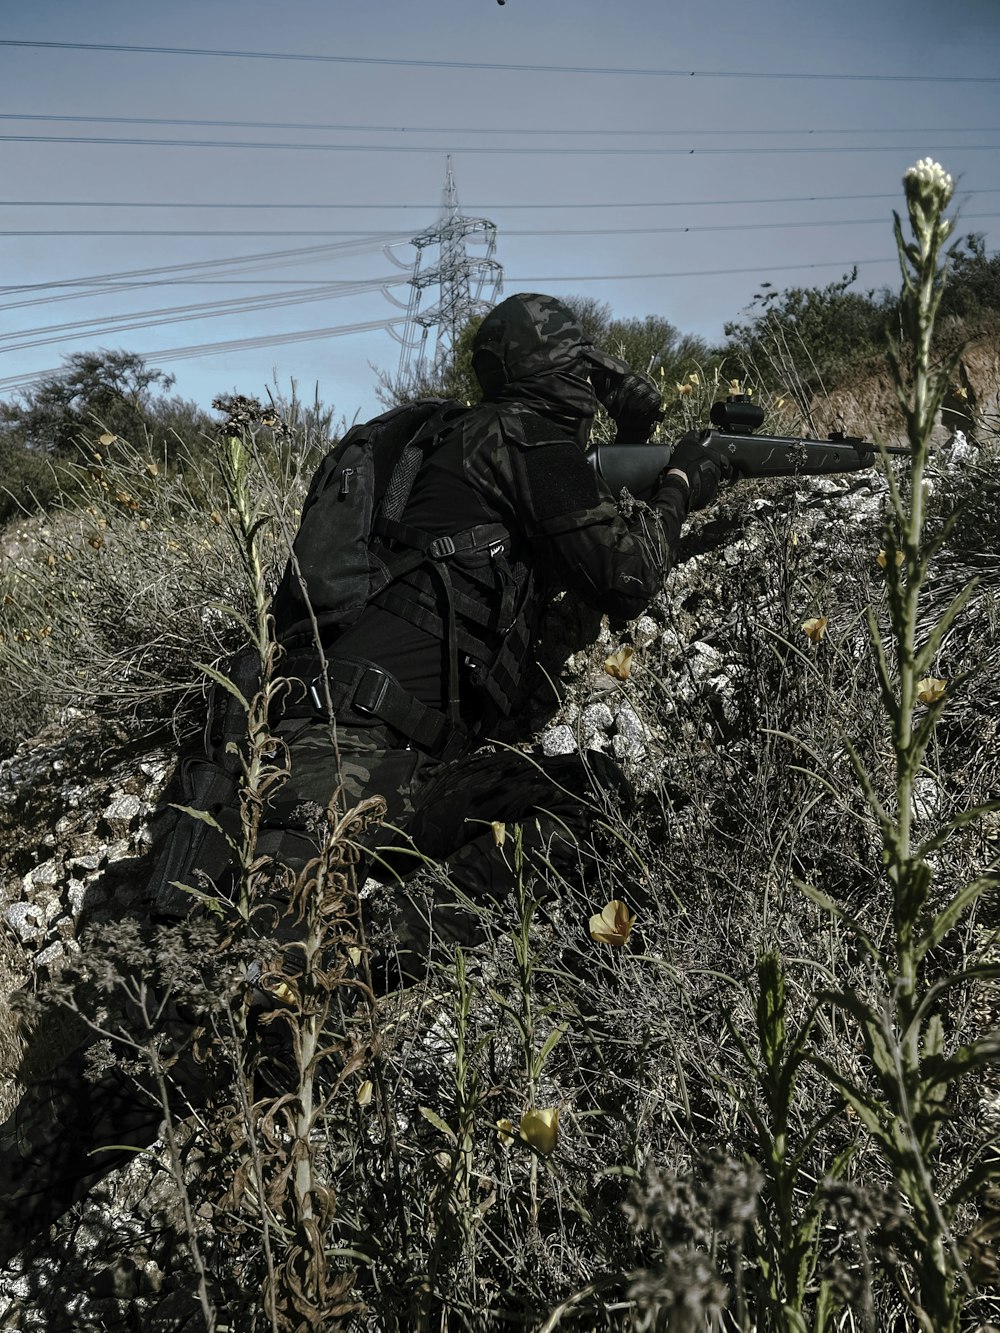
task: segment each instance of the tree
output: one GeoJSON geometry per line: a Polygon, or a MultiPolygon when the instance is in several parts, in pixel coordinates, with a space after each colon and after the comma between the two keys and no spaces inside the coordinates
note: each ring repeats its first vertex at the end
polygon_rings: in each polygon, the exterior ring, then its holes
{"type": "Polygon", "coordinates": [[[763,283],[764,290],[755,295],[744,322],[728,322],[723,329],[729,341],[726,349],[742,370],[772,390],[808,395],[836,383],[847,369],[886,349],[897,320],[898,301],[886,290],[861,293],[848,290],[858,278],[857,268],[824,288],[792,288],[781,292],[763,283]]]}
{"type": "Polygon", "coordinates": [[[64,358],[64,369],[44,379],[22,394],[19,402],[7,406],[4,416],[9,433],[16,433],[25,447],[44,453],[66,454],[104,430],[137,443],[142,437],[150,410],[152,386],[167,390],[174,382],[173,376],[147,365],[143,357],[127,351],[104,351],[73,353],[64,358]]]}
{"type": "Polygon", "coordinates": [[[213,420],[195,404],[176,396],[162,396],[174,384],[173,376],[147,364],[143,357],[131,352],[99,350],[65,356],[63,369],[40,380],[13,400],[0,404],[0,523],[24,509],[46,508],[70,481],[62,464],[75,461],[82,447],[93,449],[104,432],[138,446],[147,442],[163,459],[175,460],[185,449],[192,454],[202,450],[205,435],[213,431],[213,420]]]}
{"type": "Polygon", "coordinates": [[[985,250],[985,239],[983,233],[970,233],[955,245],[951,259],[948,283],[943,292],[939,313],[969,320],[991,314],[995,317],[1000,311],[1000,253],[988,257],[985,250]]]}

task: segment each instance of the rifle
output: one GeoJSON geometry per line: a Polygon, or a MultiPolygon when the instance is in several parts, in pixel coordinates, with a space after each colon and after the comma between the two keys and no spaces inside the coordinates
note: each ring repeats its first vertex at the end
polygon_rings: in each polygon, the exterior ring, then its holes
{"type": "MultiPolygon", "coordinates": [[[[710,413],[712,428],[703,429],[697,442],[728,466],[735,478],[835,474],[866,469],[875,464],[877,447],[861,439],[835,431],[825,440],[755,434],[764,419],[764,410],[741,395],[734,395],[714,404],[710,413]]],[[[664,444],[622,445],[600,443],[587,451],[591,463],[615,494],[624,487],[640,498],[651,493],[660,473],[668,466],[674,446],[664,444]]],[[[909,455],[911,451],[906,446],[884,446],[888,454],[909,455]]]]}

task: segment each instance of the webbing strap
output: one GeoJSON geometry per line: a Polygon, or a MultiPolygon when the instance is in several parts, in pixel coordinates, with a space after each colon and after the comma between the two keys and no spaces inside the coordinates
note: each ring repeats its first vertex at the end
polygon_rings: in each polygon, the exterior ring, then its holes
{"type": "Polygon", "coordinates": [[[423,554],[424,558],[439,560],[450,558],[453,554],[463,554],[482,549],[488,552],[488,548],[509,540],[509,531],[500,523],[481,524],[454,534],[439,536],[389,517],[379,517],[373,522],[372,529],[374,535],[382,540],[396,541],[423,554]]]}
{"type": "Polygon", "coordinates": [[[445,758],[461,752],[466,742],[466,732],[442,713],[425,705],[414,695],[404,689],[392,674],[366,659],[336,657],[326,660],[326,688],[321,674],[305,680],[306,696],[302,701],[285,707],[283,719],[317,716],[330,716],[330,705],[335,717],[349,711],[381,720],[430,754],[445,758]]]}

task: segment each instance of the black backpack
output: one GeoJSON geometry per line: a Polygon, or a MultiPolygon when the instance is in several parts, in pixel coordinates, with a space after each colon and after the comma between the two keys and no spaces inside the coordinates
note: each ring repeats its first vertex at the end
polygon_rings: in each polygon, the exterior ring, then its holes
{"type": "MultiPolygon", "coordinates": [[[[352,428],[330,451],[312,478],[290,559],[271,604],[277,635],[291,657],[314,639],[313,615],[321,632],[347,627],[355,621],[370,599],[403,570],[427,558],[422,552],[402,561],[394,574],[375,552],[374,529],[379,514],[399,517],[427,448],[467,409],[453,400],[433,399],[399,407],[352,428]]],[[[246,714],[235,693],[216,684],[209,693],[202,749],[182,759],[170,794],[180,799],[157,819],[156,853],[147,888],[156,912],[168,917],[185,915],[198,888],[188,884],[195,869],[217,882],[232,859],[225,833],[216,821],[232,822],[243,764],[241,754],[246,735],[246,714]]],[[[252,698],[260,684],[260,664],[256,649],[247,646],[230,657],[223,672],[245,699],[252,698]]]]}
{"type": "Polygon", "coordinates": [[[441,754],[443,745],[460,742],[460,676],[462,672],[500,714],[509,713],[519,689],[523,663],[531,635],[532,582],[529,568],[519,560],[510,564],[511,534],[501,522],[483,523],[447,536],[434,536],[401,521],[419,468],[442,436],[450,432],[470,409],[453,400],[431,399],[400,407],[353,428],[331,451],[312,478],[289,561],[272,603],[276,636],[286,650],[285,669],[305,682],[307,699],[285,707],[286,718],[322,708],[322,695],[308,676],[316,651],[317,634],[326,647],[326,698],[338,709],[352,699],[418,744],[441,754]],[[336,654],[336,633],[351,626],[376,597],[381,605],[443,640],[446,647],[448,704],[443,714],[422,706],[377,668],[336,654]],[[456,588],[448,568],[454,563],[485,592],[488,588],[500,598],[492,608],[482,596],[456,588]],[[417,587],[400,588],[398,581],[415,572],[417,587]]]}
{"type": "Polygon", "coordinates": [[[312,478],[289,561],[271,605],[278,639],[287,646],[310,641],[316,627],[325,632],[352,625],[375,595],[403,572],[391,569],[377,556],[373,540],[377,518],[398,518],[405,506],[421,461],[435,440],[469,409],[454,400],[429,399],[396,408],[352,428],[328,454],[312,478]]]}

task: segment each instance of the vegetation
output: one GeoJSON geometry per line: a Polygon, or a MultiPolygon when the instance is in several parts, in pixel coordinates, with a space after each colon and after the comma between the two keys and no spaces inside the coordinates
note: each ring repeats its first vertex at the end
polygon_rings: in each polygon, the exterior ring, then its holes
{"type": "MultiPolygon", "coordinates": [[[[79,1333],[163,1317],[172,1299],[192,1330],[574,1330],[985,1330],[997,1324],[995,1033],[996,752],[1000,711],[1000,496],[995,432],[978,463],[953,464],[929,448],[930,430],[954,370],[933,364],[931,330],[945,303],[941,259],[950,186],[940,169],[922,163],[905,182],[912,240],[898,234],[904,281],[897,380],[915,458],[848,483],[743,483],[693,522],[664,594],[635,626],[605,626],[595,647],[569,598],[554,604],[546,632],[561,648],[563,700],[543,681],[526,717],[545,704],[581,743],[611,748],[637,789],[628,803],[590,776],[595,830],[572,877],[524,856],[515,830],[495,826],[515,873],[516,891],[481,921],[482,945],[434,953],[424,984],[377,1000],[369,969],[374,948],[391,948],[395,885],[360,892],[353,842],[379,805],[316,810],[321,853],[288,887],[289,918],[275,921],[255,834],[260,800],[282,782],[284,748],[267,730],[268,699],[281,687],[265,596],[284,557],[308,448],[301,412],[291,444],[254,403],[234,402],[196,489],[140,446],[89,466],[32,545],[0,574],[0,708],[9,747],[82,700],[107,766],[130,714],[135,744],[249,631],[262,667],[243,756],[237,909],[198,884],[204,915],[178,929],[125,928],[119,913],[87,939],[50,994],[153,1069],[167,1111],[166,1174],[138,1161],[128,1176],[139,1205],[87,1213],[97,1245],[51,1264],[57,1241],[36,1244],[5,1318],[26,1333],[71,1314],[79,1333]],[[135,1023],[135,996],[154,1015],[179,998],[200,1014],[213,1099],[193,1117],[183,1073],[155,1020],[135,1023]],[[123,1250],[162,1278],[158,1290],[73,1304],[123,1250]]],[[[699,413],[718,375],[672,360],[678,411],[699,413]]],[[[448,887],[448,867],[426,863],[405,890],[427,904],[448,887]]]]}
{"type": "MultiPolygon", "coordinates": [[[[681,333],[664,318],[652,315],[628,319],[614,318],[608,305],[588,297],[568,296],[564,301],[574,312],[586,337],[599,346],[621,357],[637,370],[658,377],[665,383],[680,381],[707,359],[709,348],[701,339],[681,333]]],[[[436,395],[456,398],[460,401],[476,402],[482,395],[472,367],[472,346],[480,321],[477,317],[461,331],[452,360],[442,368],[420,367],[401,385],[384,372],[379,375],[379,396],[386,406],[436,395]]]]}
{"type": "Polygon", "coordinates": [[[117,438],[144,445],[162,464],[199,445],[212,419],[197,406],[178,397],[166,397],[174,378],[148,365],[139,355],[120,350],[67,355],[64,370],[44,378],[16,399],[0,405],[0,462],[4,483],[0,496],[0,523],[20,512],[49,507],[69,482],[62,465],[90,455],[117,438]]]}
{"type": "MultiPolygon", "coordinates": [[[[795,396],[806,415],[810,400],[844,383],[857,368],[886,368],[891,350],[900,337],[905,314],[899,295],[887,289],[856,292],[857,268],[823,288],[775,289],[765,282],[742,320],[725,325],[727,343],[719,351],[734,375],[749,376],[756,385],[795,396]]],[[[982,235],[970,234],[955,244],[948,258],[949,280],[943,291],[936,324],[939,351],[949,354],[962,339],[984,330],[995,334],[1000,323],[1000,255],[987,256],[982,235]]]]}

